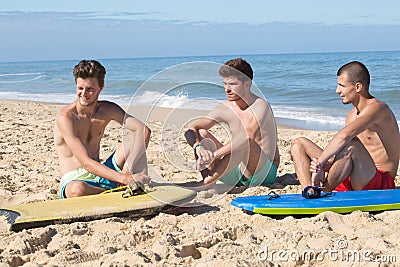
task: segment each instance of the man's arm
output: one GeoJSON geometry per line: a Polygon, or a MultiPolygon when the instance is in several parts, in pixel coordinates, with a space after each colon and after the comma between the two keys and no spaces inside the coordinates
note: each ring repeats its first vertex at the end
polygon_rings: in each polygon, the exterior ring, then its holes
{"type": "Polygon", "coordinates": [[[208,130],[214,126],[217,122],[216,120],[212,118],[207,115],[208,116],[197,121],[193,124],[190,127],[185,133],[184,135],[186,140],[189,145],[193,147],[201,142],[199,130],[204,129],[204,130],[208,130]]]}
{"type": "Polygon", "coordinates": [[[373,124],[381,119],[385,114],[383,111],[384,105],[383,103],[375,103],[368,106],[360,113],[356,119],[352,120],[347,120],[347,125],[336,134],[326,147],[318,159],[319,165],[323,169],[330,158],[337,154],[340,150],[354,138],[358,135],[363,132],[367,129],[373,124]]]}
{"type": "Polygon", "coordinates": [[[208,130],[218,123],[224,121],[221,115],[223,114],[223,110],[226,108],[224,104],[220,104],[220,105],[214,108],[204,117],[200,119],[195,122],[190,126],[189,130],[186,131],[184,135],[187,142],[190,146],[194,147],[198,144],[200,143],[201,139],[199,131],[202,130],[208,130]]]}
{"type": "Polygon", "coordinates": [[[196,159],[197,160],[196,169],[200,171],[204,168],[202,167],[209,165],[214,159],[214,151],[210,150],[210,148],[204,147],[201,141],[201,136],[199,130],[208,130],[210,129],[221,120],[220,116],[219,116],[222,105],[220,105],[209,112],[204,118],[200,119],[191,125],[191,127],[186,131],[184,135],[187,143],[192,147],[193,147],[196,159]]]}

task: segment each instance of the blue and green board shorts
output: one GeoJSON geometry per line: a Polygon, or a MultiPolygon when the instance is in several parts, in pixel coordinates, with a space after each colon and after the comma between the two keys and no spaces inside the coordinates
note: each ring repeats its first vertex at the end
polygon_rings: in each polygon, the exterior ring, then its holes
{"type": "MultiPolygon", "coordinates": [[[[66,186],[70,183],[77,180],[82,181],[90,185],[103,188],[107,190],[115,188],[118,186],[118,183],[98,176],[89,172],[82,167],[74,170],[70,171],[63,175],[60,182],[60,199],[66,198],[65,191],[66,186]]],[[[115,158],[115,152],[109,156],[109,158],[102,164],[118,172],[121,172],[121,170],[116,163],[115,158]]]]}
{"type": "Polygon", "coordinates": [[[251,185],[255,186],[260,185],[267,185],[272,184],[275,182],[277,174],[277,169],[276,165],[271,162],[267,159],[262,169],[252,176],[247,178],[242,174],[241,170],[240,165],[238,166],[229,173],[221,178],[220,179],[223,183],[238,186],[247,186],[251,185]]]}

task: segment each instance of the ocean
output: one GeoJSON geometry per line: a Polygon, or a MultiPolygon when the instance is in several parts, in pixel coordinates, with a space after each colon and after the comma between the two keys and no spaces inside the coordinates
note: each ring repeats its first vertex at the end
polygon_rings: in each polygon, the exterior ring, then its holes
{"type": "MultiPolygon", "coordinates": [[[[372,95],[388,104],[400,122],[400,74],[399,69],[400,51],[388,51],[386,52],[362,52],[328,53],[252,55],[148,58],[116,59],[98,59],[107,68],[106,83],[100,99],[110,100],[124,106],[128,105],[157,106],[175,108],[210,109],[225,99],[222,81],[217,72],[220,65],[231,58],[242,57],[252,65],[254,76],[252,90],[269,102],[278,122],[286,125],[308,129],[335,131],[344,126],[346,115],[353,105],[343,105],[339,97],[335,92],[337,84],[336,70],[345,63],[355,60],[363,62],[369,69],[371,76],[370,91],[372,95]]],[[[0,98],[5,99],[63,103],[70,103],[76,98],[74,78],[72,72],[79,60],[61,60],[59,61],[22,62],[0,62],[0,98]]]]}

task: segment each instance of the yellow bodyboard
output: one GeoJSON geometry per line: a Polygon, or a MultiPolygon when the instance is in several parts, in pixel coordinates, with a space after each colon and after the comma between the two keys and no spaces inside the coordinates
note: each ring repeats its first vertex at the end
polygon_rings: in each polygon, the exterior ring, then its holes
{"type": "Polygon", "coordinates": [[[148,189],[144,194],[132,196],[125,198],[122,197],[123,192],[116,192],[72,198],[52,200],[40,202],[29,203],[0,208],[0,216],[4,216],[12,231],[58,223],[66,223],[76,221],[84,221],[115,216],[115,215],[135,217],[149,216],[160,212],[168,207],[179,205],[189,202],[196,196],[196,192],[189,189],[176,186],[159,186],[148,189]]]}

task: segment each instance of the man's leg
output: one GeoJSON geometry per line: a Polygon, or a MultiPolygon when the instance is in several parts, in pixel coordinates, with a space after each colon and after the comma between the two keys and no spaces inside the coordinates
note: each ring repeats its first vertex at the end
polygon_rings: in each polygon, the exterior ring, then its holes
{"type": "Polygon", "coordinates": [[[215,181],[229,173],[241,163],[243,167],[241,171],[245,177],[250,177],[262,169],[266,161],[266,157],[256,142],[249,142],[249,145],[241,150],[235,152],[231,154],[226,156],[216,163],[205,180],[205,183],[210,183],[215,181]]]}
{"type": "Polygon", "coordinates": [[[234,169],[240,164],[243,153],[240,152],[242,151],[239,151],[232,154],[227,155],[217,162],[216,162],[205,178],[204,176],[204,183],[206,184],[210,184],[215,182],[220,178],[229,173],[234,169]]]}
{"type": "MultiPolygon", "coordinates": [[[[202,176],[205,184],[210,184],[216,181],[223,176],[229,173],[241,163],[247,167],[243,170],[243,174],[248,177],[252,176],[255,173],[261,169],[265,163],[266,158],[258,144],[254,142],[250,142],[248,147],[229,155],[224,156],[223,158],[215,162],[212,166],[201,171],[202,176]]],[[[199,130],[200,139],[202,144],[206,149],[213,150],[220,148],[222,145],[217,138],[207,131],[205,130],[199,130]]]]}
{"type": "Polygon", "coordinates": [[[376,167],[374,162],[370,155],[358,138],[354,138],[351,142],[342,149],[335,157],[335,159],[329,171],[327,180],[324,185],[326,187],[330,190],[334,190],[339,184],[349,176],[350,176],[352,188],[355,190],[362,190],[374,176],[376,172],[376,167]]]}
{"type": "Polygon", "coordinates": [[[263,150],[259,146],[256,142],[252,142],[250,145],[249,157],[248,158],[247,163],[242,162],[241,169],[242,176],[241,181],[242,184],[250,186],[269,185],[275,182],[277,177],[277,172],[279,164],[279,157],[275,157],[279,152],[275,150],[269,152],[269,154],[265,154],[263,150]]]}
{"type": "MultiPolygon", "coordinates": [[[[231,155],[227,155],[221,159],[215,160],[211,165],[204,169],[200,170],[200,172],[204,180],[202,182],[198,182],[194,183],[194,189],[199,191],[203,190],[207,190],[213,187],[214,183],[221,175],[226,174],[234,169],[240,162],[240,160],[232,164],[230,162],[231,155]],[[229,168],[227,168],[229,164],[229,168]]],[[[208,150],[214,151],[219,148],[223,146],[221,142],[213,135],[208,131],[204,129],[200,129],[198,132],[198,136],[203,147],[208,150]]],[[[194,132],[189,130],[185,133],[185,137],[188,144],[193,146],[195,136],[194,132]]],[[[194,151],[195,158],[198,159],[196,152],[194,151]]]]}
{"type": "Polygon", "coordinates": [[[148,145],[150,137],[150,132],[146,127],[144,133],[132,132],[128,131],[125,136],[121,145],[117,149],[115,153],[115,160],[118,166],[122,171],[124,173],[129,173],[133,174],[140,173],[147,175],[148,171],[146,149],[148,145]]]}
{"type": "Polygon", "coordinates": [[[68,198],[75,197],[98,194],[104,191],[104,189],[100,187],[92,186],[87,183],[82,181],[77,180],[72,182],[71,182],[66,186],[65,191],[65,196],[68,198]]]}
{"type": "Polygon", "coordinates": [[[296,174],[301,184],[302,188],[312,185],[310,168],[311,158],[318,158],[321,154],[323,150],[310,140],[306,138],[301,137],[296,139],[292,143],[290,151],[294,164],[296,174]]]}

